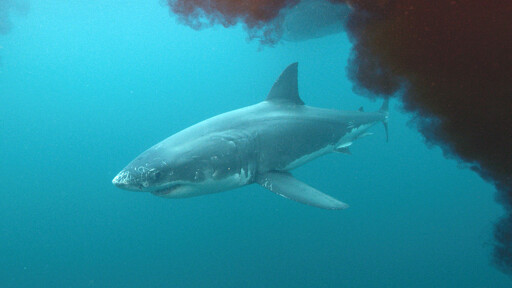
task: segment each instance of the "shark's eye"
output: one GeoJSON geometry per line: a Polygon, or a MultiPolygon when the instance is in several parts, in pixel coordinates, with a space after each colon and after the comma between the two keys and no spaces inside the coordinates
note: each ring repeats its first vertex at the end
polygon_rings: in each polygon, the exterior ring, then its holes
{"type": "Polygon", "coordinates": [[[161,172],[160,171],[156,171],[158,172],[154,173],[154,179],[157,180],[161,177],[161,172]]]}

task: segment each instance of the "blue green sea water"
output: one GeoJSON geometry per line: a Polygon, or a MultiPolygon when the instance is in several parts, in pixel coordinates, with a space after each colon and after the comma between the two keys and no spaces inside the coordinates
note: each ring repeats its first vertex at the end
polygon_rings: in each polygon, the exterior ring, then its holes
{"type": "Polygon", "coordinates": [[[381,103],[356,94],[345,72],[352,44],[344,33],[301,42],[284,42],[271,47],[263,47],[256,41],[250,41],[243,27],[224,28],[219,26],[197,31],[178,23],[167,7],[157,1],[49,1],[31,1],[25,13],[9,13],[10,31],[0,37],[0,287],[511,287],[511,279],[491,265],[493,224],[503,212],[494,201],[494,188],[456,160],[445,158],[439,148],[426,144],[397,99],[391,101],[388,144],[381,126],[373,127],[374,135],[359,140],[351,147],[352,155],[336,154],[327,155],[293,171],[296,177],[316,188],[348,203],[352,207],[342,211],[327,211],[300,204],[275,195],[256,185],[196,198],[169,200],[142,193],[123,191],[113,186],[111,180],[124,166],[141,152],[172,134],[208,117],[262,101],[283,69],[292,62],[299,61],[299,93],[307,105],[344,110],[377,110],[381,103]]]}

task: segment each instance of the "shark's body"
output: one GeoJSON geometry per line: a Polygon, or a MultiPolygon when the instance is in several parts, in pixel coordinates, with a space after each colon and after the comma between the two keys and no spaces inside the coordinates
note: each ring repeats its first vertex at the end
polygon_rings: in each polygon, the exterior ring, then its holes
{"type": "Polygon", "coordinates": [[[120,188],[139,191],[147,191],[159,196],[171,198],[188,197],[223,191],[250,184],[257,183],[270,190],[285,197],[307,204],[328,209],[342,209],[349,206],[293,178],[289,171],[327,153],[336,152],[347,153],[350,145],[358,138],[365,135],[370,127],[377,123],[387,121],[387,100],[378,112],[367,113],[360,111],[346,112],[305,106],[298,94],[297,83],[297,62],[287,68],[275,83],[266,100],[258,104],[225,113],[206,120],[181,131],[171,136],[147,150],[134,160],[114,178],[113,183],[120,188]]]}
{"type": "Polygon", "coordinates": [[[280,14],[282,17],[275,18],[281,23],[276,26],[282,29],[282,39],[286,41],[298,42],[322,37],[347,31],[345,27],[349,14],[353,11],[349,4],[337,2],[321,0],[301,0],[298,4],[290,8],[283,9],[280,14]]]}

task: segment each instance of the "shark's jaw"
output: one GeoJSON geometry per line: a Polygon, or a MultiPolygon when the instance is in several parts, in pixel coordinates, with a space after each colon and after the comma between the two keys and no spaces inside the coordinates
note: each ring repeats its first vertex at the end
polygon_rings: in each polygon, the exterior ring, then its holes
{"type": "Polygon", "coordinates": [[[221,179],[206,178],[203,182],[195,182],[177,181],[157,188],[149,191],[151,194],[166,198],[185,198],[220,192],[253,183],[252,175],[243,171],[240,173],[234,173],[221,179]]]}
{"type": "Polygon", "coordinates": [[[170,194],[177,191],[185,185],[182,184],[172,184],[168,185],[164,188],[159,189],[151,191],[149,192],[154,195],[159,196],[165,197],[170,194]]]}

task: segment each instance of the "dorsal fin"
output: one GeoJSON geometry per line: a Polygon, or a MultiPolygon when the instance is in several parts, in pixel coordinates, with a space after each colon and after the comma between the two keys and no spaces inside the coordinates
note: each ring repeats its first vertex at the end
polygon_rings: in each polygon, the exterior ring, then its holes
{"type": "Polygon", "coordinates": [[[298,63],[296,62],[287,67],[280,76],[274,84],[267,97],[266,100],[272,102],[288,103],[298,105],[304,105],[304,102],[300,98],[298,92],[298,63]]]}

